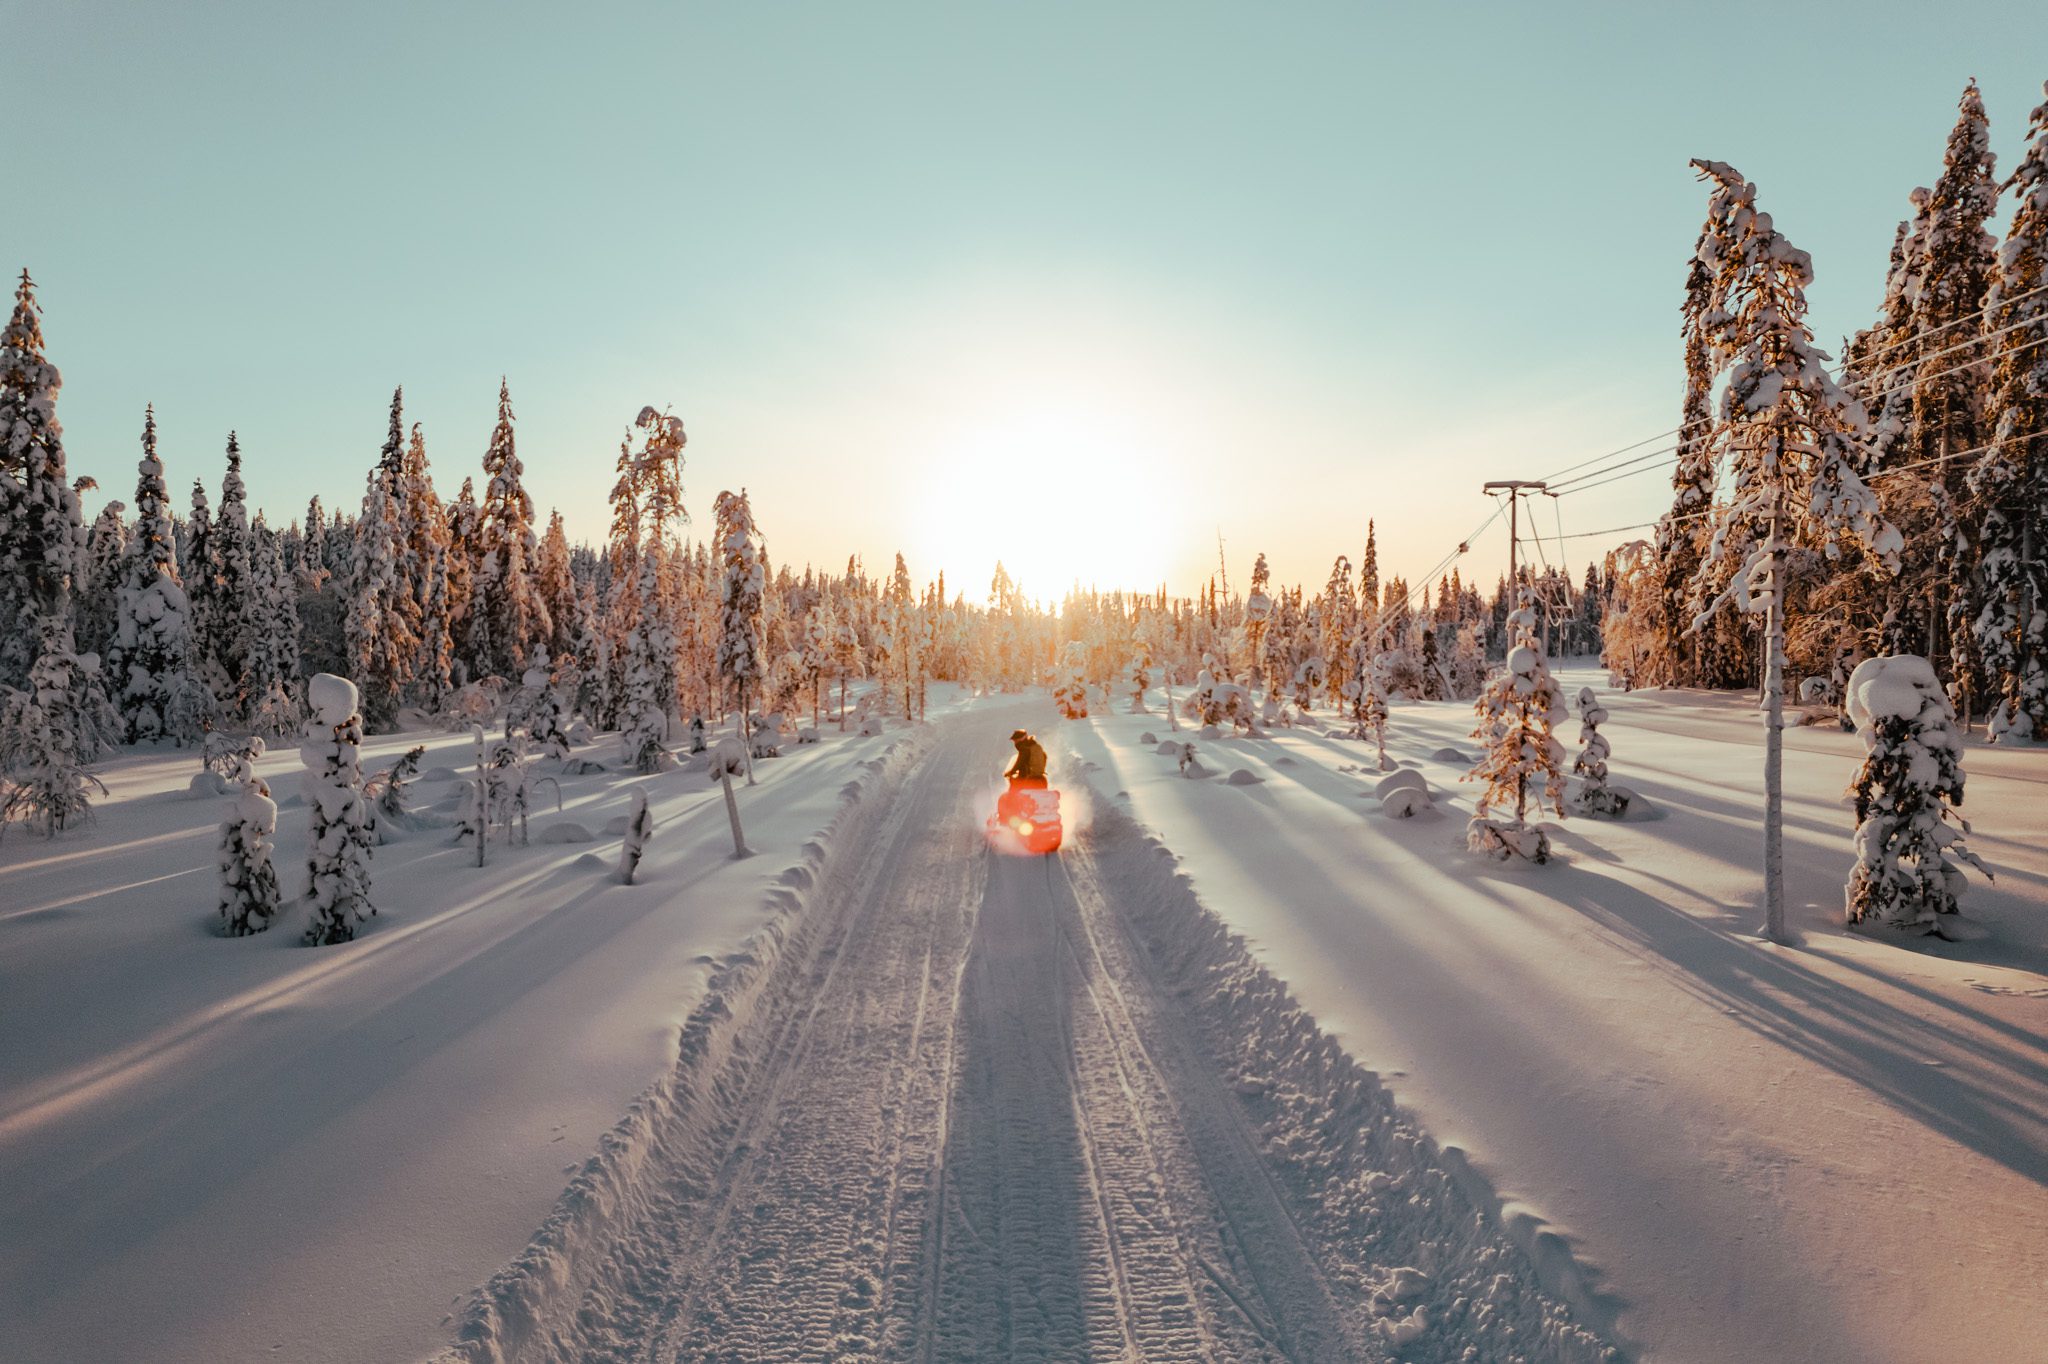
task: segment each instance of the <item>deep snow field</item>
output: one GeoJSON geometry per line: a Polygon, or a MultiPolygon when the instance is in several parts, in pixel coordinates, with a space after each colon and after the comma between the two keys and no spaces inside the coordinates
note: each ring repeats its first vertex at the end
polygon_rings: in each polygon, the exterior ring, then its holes
{"type": "MultiPolygon", "coordinates": [[[[1053,991],[1161,993],[1097,1013],[1073,1038],[1077,1111],[1128,1102],[1134,1114],[1088,1137],[1088,1161],[1109,1160],[1138,1123],[1162,1170],[1190,1161],[1229,1205],[1261,1157],[1209,1107],[1200,1058],[1166,1056],[1175,1007],[1225,1050],[1240,1023],[1250,1064],[1275,1065],[1274,1004],[1211,947],[1159,941],[1194,922],[1123,896],[1155,839],[1202,903],[1433,1139],[1413,1177],[1447,1167],[1472,1203],[1494,1210],[1578,1326],[1565,1329],[1507,1272],[1497,1301],[1544,1320],[1560,1359],[1583,1326],[1644,1360],[2011,1361],[2039,1356],[2048,1209],[2048,751],[1968,750],[1970,842],[1999,880],[1972,878],[1954,943],[1841,927],[1855,737],[1811,728],[1787,734],[1787,858],[1795,947],[1758,942],[1760,731],[1752,702],[1725,694],[1606,692],[1603,675],[1560,668],[1567,695],[1598,685],[1611,712],[1612,779],[1641,798],[1626,820],[1564,820],[1552,866],[1503,866],[1463,850],[1472,791],[1444,750],[1471,752],[1469,704],[1395,704],[1389,756],[1428,779],[1438,811],[1398,821],[1380,811],[1370,747],[1313,728],[1205,740],[1118,700],[1089,719],[1059,723],[1043,703],[934,693],[935,724],[785,749],[740,796],[753,858],[732,860],[722,798],[701,772],[560,777],[564,811],[542,787],[527,848],[493,847],[487,868],[439,829],[394,834],[373,863],[380,915],[353,944],[302,948],[300,910],[249,940],[216,937],[214,835],[228,800],[188,795],[193,753],[134,753],[104,766],[109,792],[92,827],[44,843],[12,830],[0,844],[0,1360],[414,1360],[592,1274],[583,1256],[640,1153],[632,1134],[667,1111],[683,1026],[720,1002],[705,993],[827,910],[819,892],[853,880],[863,836],[839,837],[847,810],[918,799],[898,820],[963,823],[890,845],[870,911],[900,910],[889,884],[958,900],[954,1017],[972,1046],[1025,1047],[1040,1029],[1003,1041],[1053,991]],[[1018,706],[1028,709],[1068,795],[1071,891],[943,861],[985,858],[972,817],[988,784],[949,726],[990,728],[989,775],[1018,706]],[[972,957],[976,914],[1014,918],[998,945],[1029,954],[1048,902],[1089,950],[1004,1004],[1007,976],[972,957]],[[617,884],[615,819],[635,784],[646,788],[658,824],[637,885],[617,884]],[[1208,776],[1185,777],[1157,742],[1193,738],[1208,776]],[[573,823],[593,842],[545,841],[573,823]]],[[[277,863],[290,894],[304,848],[295,751],[259,763],[283,802],[277,863]]],[[[1046,1080],[996,1058],[989,1103],[960,1109],[963,1164],[1000,1160],[1008,1134],[974,1127],[1012,1085],[1046,1080]]],[[[403,734],[368,742],[366,774],[426,741],[425,769],[466,765],[466,736],[403,734]]],[[[1458,1358],[1417,1316],[1417,1335],[1383,1322],[1371,1357],[1458,1358]]],[[[1476,1241],[1436,1270],[1442,1294],[1499,1254],[1476,1241]]],[[[841,1103],[863,1098],[815,1065],[786,1091],[841,1103]]],[[[1187,1251],[1183,1252],[1230,1295],[1259,1268],[1187,1251]]],[[[1313,1122],[1368,1121],[1370,1106],[1301,1095],[1313,1122]]],[[[1345,1228],[1309,1222],[1290,1253],[1339,1245],[1345,1228]]],[[[928,1082],[887,1110],[948,1112],[928,1082]]],[[[697,1300],[678,1290],[625,1305],[618,1319],[697,1300]]],[[[451,811],[447,781],[416,787],[418,809],[451,811]]],[[[1273,1083],[1344,1069],[1292,1058],[1273,1083]]],[[[952,1253],[978,1237],[968,1188],[952,1253]]],[[[743,1237],[705,1261],[747,1266],[743,1237]]],[[[1256,1194],[1286,1226],[1285,1194],[1256,1194]]],[[[1113,1168],[1088,1178],[1121,1199],[1113,1168]]],[[[1096,1329],[1077,1299],[1075,1340],[1096,1329]]],[[[763,1004],[806,995],[786,981],[763,1004]]]]}
{"type": "MultiPolygon", "coordinates": [[[[868,739],[826,728],[822,741],[757,764],[758,788],[739,791],[752,858],[734,861],[723,797],[702,771],[560,777],[562,813],[545,784],[535,792],[529,847],[491,846],[485,869],[443,829],[394,833],[372,861],[377,917],[348,945],[303,947],[304,908],[289,905],[269,932],[237,940],[217,936],[215,832],[232,799],[189,797],[195,751],[139,752],[102,765],[108,792],[91,827],[44,842],[11,828],[0,846],[0,1361],[401,1360],[431,1352],[469,1292],[527,1243],[575,1169],[675,1056],[677,1034],[715,963],[789,906],[781,878],[907,729],[868,739]],[[657,827],[634,886],[616,882],[620,838],[603,828],[627,812],[633,785],[646,787],[657,827]],[[549,829],[578,824],[594,842],[549,843],[549,829]]],[[[276,863],[287,897],[303,887],[306,822],[297,750],[281,747],[257,762],[281,805],[276,863]]],[[[363,745],[366,777],[423,742],[422,773],[471,765],[468,735],[425,731],[373,737],[363,745]]],[[[420,781],[415,808],[453,814],[458,782],[420,781]]],[[[616,744],[600,741],[577,752],[615,766],[616,744]]],[[[951,688],[932,688],[933,715],[960,701],[951,688]]]]}
{"type": "MultiPolygon", "coordinates": [[[[1559,667],[1565,696],[1594,685],[1610,712],[1611,781],[1641,795],[1624,821],[1571,817],[1552,829],[1559,855],[1549,866],[1504,865],[1464,851],[1464,826],[1476,789],[1440,751],[1474,752],[1469,704],[1395,702],[1388,757],[1426,775],[1438,812],[1398,820],[1381,813],[1373,752],[1360,742],[1302,729],[1210,741],[1127,706],[1058,728],[1047,741],[1179,854],[1202,899],[1445,1147],[1460,1152],[1501,1200],[1506,1217],[1582,1309],[1640,1357],[1692,1361],[2001,1361],[2048,1357],[2042,1326],[2048,1267],[2048,751],[1969,746],[1964,811],[1995,885],[1972,874],[1954,943],[1842,926],[1853,819],[1844,795],[1862,752],[1856,736],[1814,726],[1787,731],[1785,764],[1788,919],[1803,941],[1790,949],[1760,942],[1761,727],[1752,694],[1609,691],[1602,670],[1559,667]],[[1194,743],[1208,777],[1188,780],[1146,735],[1194,743]]],[[[1576,721],[1558,729],[1575,752],[1576,721]]]]}

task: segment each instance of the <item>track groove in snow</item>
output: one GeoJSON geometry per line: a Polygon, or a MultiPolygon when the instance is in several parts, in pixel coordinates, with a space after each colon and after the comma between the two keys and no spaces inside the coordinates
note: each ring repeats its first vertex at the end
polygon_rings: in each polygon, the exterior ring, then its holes
{"type": "MultiPolygon", "coordinates": [[[[881,773],[849,810],[787,930],[691,1020],[676,1081],[648,1116],[653,1129],[600,1234],[566,1244],[528,1330],[468,1330],[458,1359],[762,1361],[1599,1359],[1606,1350],[1537,1289],[1529,1267],[1466,1201],[1427,1142],[1406,1129],[1384,1097],[1207,916],[1159,848],[1110,811],[1057,858],[1002,858],[982,845],[986,754],[1010,725],[1010,711],[944,724],[914,771],[881,773]],[[1403,1266],[1420,1266],[1422,1287],[1388,1295],[1403,1266]]],[[[489,1322],[510,1281],[488,1287],[471,1325],[489,1322]]]]}

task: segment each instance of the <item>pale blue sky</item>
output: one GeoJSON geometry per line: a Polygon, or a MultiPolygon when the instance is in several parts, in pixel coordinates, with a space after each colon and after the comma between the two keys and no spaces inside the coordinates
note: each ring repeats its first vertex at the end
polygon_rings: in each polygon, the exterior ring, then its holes
{"type": "MultiPolygon", "coordinates": [[[[402,380],[446,496],[479,464],[501,372],[510,378],[533,495],[596,539],[620,428],[644,402],[673,404],[690,430],[689,505],[704,516],[717,489],[746,484],[777,559],[910,561],[980,588],[997,553],[1025,562],[1030,587],[1055,593],[1073,570],[1193,586],[1226,535],[1237,579],[1262,547],[1283,579],[1318,582],[1377,516],[1384,564],[1419,572],[1486,514],[1482,479],[1542,473],[1676,423],[1678,289],[1705,198],[1685,160],[1708,155],[1740,166],[1786,233],[1816,257],[1815,321],[1825,343],[1869,319],[1906,191],[1933,178],[1964,80],[1982,82],[2004,171],[2048,69],[2038,3],[1972,5],[1967,23],[1924,5],[964,5],[500,6],[0,3],[0,79],[11,122],[0,266],[29,266],[41,285],[73,466],[128,498],[144,402],[155,401],[173,481],[218,484],[225,431],[239,427],[253,496],[282,522],[313,494],[352,504],[382,439],[390,388],[402,380]],[[1029,546],[1026,513],[1058,528],[1029,546]]],[[[1564,501],[1566,532],[1647,519],[1667,498],[1654,473],[1564,501]]],[[[1471,565],[1497,572],[1498,540],[1471,565]]]]}

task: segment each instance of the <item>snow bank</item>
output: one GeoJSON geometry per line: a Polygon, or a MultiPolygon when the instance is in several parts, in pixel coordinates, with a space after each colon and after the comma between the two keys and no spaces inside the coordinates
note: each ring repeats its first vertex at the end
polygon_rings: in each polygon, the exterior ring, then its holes
{"type": "Polygon", "coordinates": [[[477,1292],[462,1317],[454,1345],[437,1357],[441,1364],[497,1364],[518,1359],[556,1315],[572,1310],[582,1297],[588,1268],[603,1262],[614,1232],[644,1209],[653,1191],[642,1177],[664,1141],[676,1138],[725,1061],[730,1035],[768,981],[792,931],[791,921],[808,903],[833,848],[863,838],[888,807],[876,794],[900,781],[923,747],[924,734],[900,736],[880,755],[861,764],[856,777],[842,788],[840,808],[825,829],[804,843],[800,860],[781,874],[767,897],[772,916],[730,956],[715,964],[705,994],[683,1024],[674,1067],[640,1097],[582,1165],[527,1248],[477,1292]]]}
{"type": "Polygon", "coordinates": [[[1559,1274],[1547,1287],[1507,1233],[1488,1192],[1398,1110],[1388,1091],[1300,1006],[1283,983],[1255,959],[1249,946],[1204,905],[1169,850],[1108,802],[1096,801],[1092,837],[1073,854],[1084,879],[1091,870],[1109,887],[1171,995],[1185,1002],[1202,1043],[1224,1072],[1304,1235],[1332,1280],[1358,1288],[1379,1316],[1378,1334],[1410,1360],[1618,1361],[1622,1355],[1558,1297],[1580,1287],[1559,1274]]]}

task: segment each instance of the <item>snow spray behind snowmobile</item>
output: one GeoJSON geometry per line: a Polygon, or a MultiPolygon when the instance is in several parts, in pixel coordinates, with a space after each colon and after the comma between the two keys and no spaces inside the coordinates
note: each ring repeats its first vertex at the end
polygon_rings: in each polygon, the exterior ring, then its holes
{"type": "Polygon", "coordinates": [[[1010,777],[1006,791],[998,797],[995,811],[989,818],[987,827],[991,843],[1000,851],[1021,854],[1048,854],[1060,848],[1063,835],[1059,792],[1051,788],[1044,777],[1010,777]]]}

